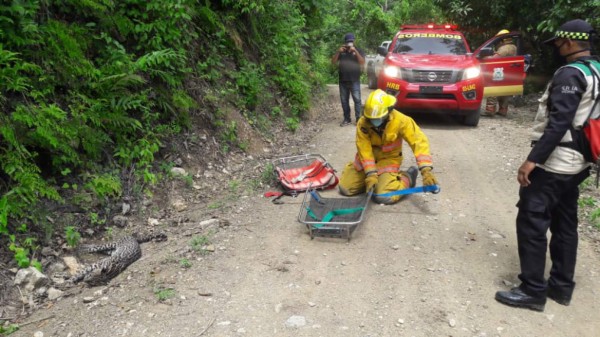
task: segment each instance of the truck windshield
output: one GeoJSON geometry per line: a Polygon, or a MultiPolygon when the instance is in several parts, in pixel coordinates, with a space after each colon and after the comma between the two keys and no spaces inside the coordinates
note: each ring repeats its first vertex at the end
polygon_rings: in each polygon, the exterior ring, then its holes
{"type": "Polygon", "coordinates": [[[457,35],[452,35],[453,38],[421,37],[403,37],[397,39],[393,52],[401,54],[426,54],[431,55],[435,54],[440,55],[466,55],[466,47],[462,38],[457,35]]]}

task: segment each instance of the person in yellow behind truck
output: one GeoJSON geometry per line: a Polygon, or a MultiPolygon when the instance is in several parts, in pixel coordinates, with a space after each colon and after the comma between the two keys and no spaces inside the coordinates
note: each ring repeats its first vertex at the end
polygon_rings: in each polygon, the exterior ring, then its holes
{"type": "Polygon", "coordinates": [[[379,89],[370,94],[366,102],[363,116],[359,119],[356,129],[356,141],[357,151],[354,162],[347,163],[340,178],[339,191],[342,195],[353,196],[373,189],[375,201],[382,204],[393,204],[401,200],[401,195],[380,196],[415,186],[418,170],[420,170],[424,185],[438,185],[437,180],[432,172],[433,166],[428,139],[413,119],[394,109],[396,98],[379,89]],[[402,150],[403,140],[409,145],[415,156],[418,167],[412,166],[405,172],[400,170],[403,158],[402,150]]]}
{"type": "MultiPolygon", "coordinates": [[[[497,113],[498,115],[506,117],[508,114],[509,96],[502,96],[498,97],[487,97],[485,112],[486,116],[493,116],[497,113]],[[498,110],[496,110],[496,105],[498,105],[498,110]]],[[[512,38],[508,37],[509,38],[502,39],[496,49],[495,53],[492,57],[508,57],[517,55],[517,47],[513,42],[512,38]]],[[[511,32],[506,29],[502,29],[495,35],[497,36],[507,34],[511,32]]]]}

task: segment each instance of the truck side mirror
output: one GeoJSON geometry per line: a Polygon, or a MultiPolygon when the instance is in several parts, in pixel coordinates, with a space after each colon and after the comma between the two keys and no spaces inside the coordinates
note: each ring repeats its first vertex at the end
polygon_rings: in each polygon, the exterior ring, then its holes
{"type": "Polygon", "coordinates": [[[379,46],[377,49],[377,54],[378,54],[384,57],[387,56],[387,52],[388,52],[387,48],[382,46],[379,46]]]}
{"type": "Polygon", "coordinates": [[[491,48],[493,47],[486,47],[482,48],[477,56],[478,58],[482,58],[492,56],[494,55],[494,50],[491,48]]]}

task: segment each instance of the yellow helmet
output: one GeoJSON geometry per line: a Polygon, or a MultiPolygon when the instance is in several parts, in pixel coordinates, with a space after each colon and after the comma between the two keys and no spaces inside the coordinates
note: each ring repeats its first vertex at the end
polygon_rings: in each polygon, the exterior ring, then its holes
{"type": "Polygon", "coordinates": [[[396,102],[396,98],[393,96],[386,93],[382,89],[378,89],[369,95],[366,101],[364,111],[364,116],[368,119],[379,119],[383,118],[387,116],[389,112],[389,108],[394,106],[396,102]]]}
{"type": "Polygon", "coordinates": [[[496,35],[496,36],[510,33],[510,31],[506,29],[503,29],[499,31],[496,35]]]}

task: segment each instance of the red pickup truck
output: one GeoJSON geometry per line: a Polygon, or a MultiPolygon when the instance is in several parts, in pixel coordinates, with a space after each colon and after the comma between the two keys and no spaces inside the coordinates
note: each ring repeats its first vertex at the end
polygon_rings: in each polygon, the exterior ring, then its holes
{"type": "Polygon", "coordinates": [[[411,114],[417,114],[434,112],[459,116],[465,125],[477,126],[480,118],[480,108],[484,97],[521,95],[526,71],[525,56],[523,52],[521,35],[517,32],[495,36],[472,52],[463,34],[457,30],[455,25],[404,25],[394,37],[388,48],[379,47],[377,53],[385,57],[382,69],[378,75],[377,87],[397,97],[396,107],[399,111],[411,114]],[[493,57],[495,46],[503,40],[511,38],[517,47],[517,56],[507,57],[493,57]]]}

